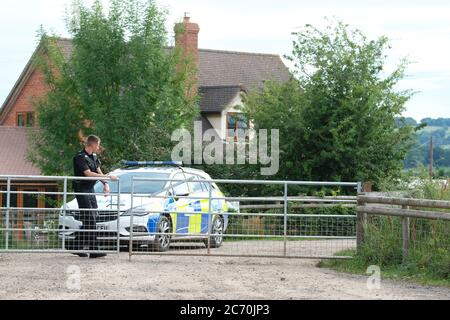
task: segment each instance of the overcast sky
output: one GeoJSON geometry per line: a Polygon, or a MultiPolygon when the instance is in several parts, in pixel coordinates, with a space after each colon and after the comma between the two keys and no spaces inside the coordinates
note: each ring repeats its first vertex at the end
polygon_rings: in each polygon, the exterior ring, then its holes
{"type": "MultiPolygon", "coordinates": [[[[292,33],[307,23],[320,27],[324,25],[324,17],[334,17],[348,24],[353,28],[361,29],[368,37],[374,39],[384,35],[391,39],[392,49],[388,52],[389,58],[388,66],[392,68],[401,57],[408,57],[413,62],[408,69],[406,79],[401,82],[399,89],[412,89],[418,92],[407,104],[407,111],[403,114],[419,120],[426,117],[450,117],[450,2],[446,0],[380,0],[376,1],[358,0],[271,0],[182,0],[157,0],[159,4],[169,10],[167,28],[171,32],[174,23],[182,20],[184,12],[189,12],[192,20],[200,25],[199,48],[272,53],[282,55],[291,53],[292,33]]],[[[46,29],[63,36],[68,36],[64,25],[65,8],[72,0],[7,0],[1,2],[0,17],[0,104],[2,104],[29,59],[37,44],[36,32],[41,24],[46,29]]],[[[84,1],[90,5],[91,0],[84,1]]]]}

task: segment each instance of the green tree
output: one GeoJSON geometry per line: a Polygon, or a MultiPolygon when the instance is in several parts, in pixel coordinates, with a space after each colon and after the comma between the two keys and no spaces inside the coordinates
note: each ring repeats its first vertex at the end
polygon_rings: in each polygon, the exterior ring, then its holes
{"type": "Polygon", "coordinates": [[[292,56],[288,57],[294,64],[294,77],[290,82],[283,84],[268,83],[262,91],[253,93],[247,97],[245,111],[254,122],[256,128],[280,129],[280,169],[278,177],[285,179],[315,180],[366,181],[377,182],[388,177],[397,177],[402,169],[406,153],[410,145],[413,128],[409,125],[397,126],[396,119],[405,109],[404,105],[412,95],[412,91],[396,91],[395,86],[403,77],[408,61],[402,61],[392,73],[386,75],[385,64],[385,51],[389,48],[388,39],[384,37],[370,41],[358,30],[351,30],[341,22],[329,24],[324,32],[310,25],[306,25],[303,31],[294,33],[293,49],[292,56]]]}
{"type": "Polygon", "coordinates": [[[57,37],[41,35],[42,52],[35,63],[44,73],[50,91],[45,98],[37,102],[37,116],[40,129],[38,133],[31,136],[33,147],[28,157],[46,174],[72,174],[72,157],[81,147],[81,136],[95,134],[101,137],[103,145],[107,151],[101,157],[105,168],[110,169],[124,159],[169,159],[172,146],[170,136],[173,130],[181,127],[190,128],[198,113],[197,98],[188,95],[193,67],[181,57],[180,51],[167,49],[167,33],[165,29],[166,13],[159,9],[153,1],[135,0],[111,0],[109,11],[105,10],[98,0],[91,7],[87,7],[80,1],[73,1],[72,10],[67,17],[67,27],[72,37],[73,50],[69,59],[63,56],[57,37]]]}

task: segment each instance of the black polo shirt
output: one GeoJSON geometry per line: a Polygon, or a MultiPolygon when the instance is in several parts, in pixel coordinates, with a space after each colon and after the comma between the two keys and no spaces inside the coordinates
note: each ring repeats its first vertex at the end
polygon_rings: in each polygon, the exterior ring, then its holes
{"type": "MultiPolygon", "coordinates": [[[[97,171],[100,166],[100,161],[95,153],[89,155],[84,149],[76,154],[74,158],[73,157],[74,176],[84,177],[84,171],[89,170],[97,173],[97,171]]],[[[92,189],[97,181],[95,180],[88,181],[84,180],[74,180],[74,188],[79,190],[82,189],[86,190],[87,189],[92,189]]]]}

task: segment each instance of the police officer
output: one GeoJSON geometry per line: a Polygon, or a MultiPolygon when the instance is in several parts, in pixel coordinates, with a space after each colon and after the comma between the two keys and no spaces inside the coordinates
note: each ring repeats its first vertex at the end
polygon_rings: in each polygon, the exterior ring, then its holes
{"type": "MultiPolygon", "coordinates": [[[[108,176],[104,175],[100,168],[101,163],[97,156],[97,152],[100,150],[100,138],[94,135],[90,135],[87,139],[84,149],[75,155],[73,159],[74,172],[74,176],[103,178],[108,177],[113,181],[117,180],[117,176],[108,176]]],[[[75,195],[80,209],[98,209],[94,188],[94,186],[97,180],[74,180],[73,185],[75,193],[91,193],[88,195],[75,195]]],[[[96,230],[96,223],[97,211],[80,211],[80,219],[83,224],[83,229],[88,230],[96,230]]],[[[95,232],[82,232],[81,241],[83,249],[94,250],[98,250],[95,232]]],[[[110,192],[109,186],[107,180],[101,180],[104,186],[104,191],[106,195],[110,192]]],[[[89,258],[95,258],[105,256],[107,254],[94,254],[90,253],[89,258]]],[[[80,254],[80,256],[88,256],[85,254],[80,254]]]]}

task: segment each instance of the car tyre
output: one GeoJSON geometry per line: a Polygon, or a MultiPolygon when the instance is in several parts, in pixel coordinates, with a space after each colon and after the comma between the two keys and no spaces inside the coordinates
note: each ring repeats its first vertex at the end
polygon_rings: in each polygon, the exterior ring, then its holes
{"type": "MultiPolygon", "coordinates": [[[[224,221],[222,217],[220,216],[216,216],[213,221],[212,224],[211,229],[211,233],[216,235],[212,235],[210,239],[210,248],[218,248],[222,245],[223,241],[224,225],[224,221]]],[[[208,239],[205,240],[205,245],[208,246],[208,239]]]]}
{"type": "Polygon", "coordinates": [[[170,246],[171,237],[170,233],[172,233],[171,221],[165,216],[160,216],[157,227],[157,232],[162,234],[155,235],[155,239],[153,245],[154,250],[159,252],[163,252],[168,250],[170,246]]]}

